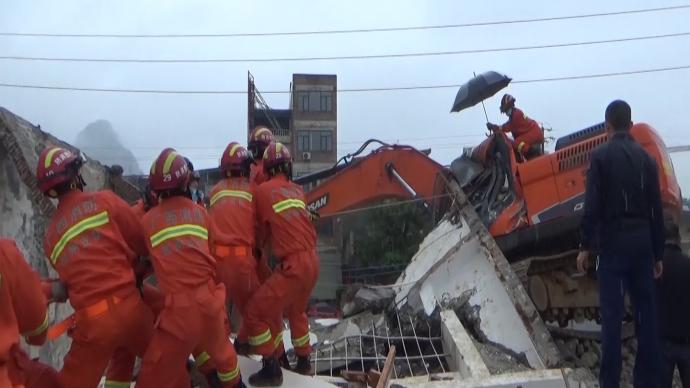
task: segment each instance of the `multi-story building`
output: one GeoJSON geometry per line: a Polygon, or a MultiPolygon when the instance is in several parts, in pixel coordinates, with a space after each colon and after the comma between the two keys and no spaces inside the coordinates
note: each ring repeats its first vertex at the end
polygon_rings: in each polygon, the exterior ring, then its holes
{"type": "Polygon", "coordinates": [[[294,174],[298,176],[333,166],[337,159],[337,79],[335,75],[321,75],[293,74],[291,106],[292,110],[292,118],[291,127],[293,131],[294,174]]]}
{"type": "Polygon", "coordinates": [[[288,146],[294,159],[293,172],[295,176],[300,176],[332,166],[337,159],[337,75],[294,74],[291,87],[290,104],[290,109],[273,109],[268,107],[254,87],[253,78],[249,78],[248,132],[258,125],[264,125],[272,129],[278,141],[288,146]]]}

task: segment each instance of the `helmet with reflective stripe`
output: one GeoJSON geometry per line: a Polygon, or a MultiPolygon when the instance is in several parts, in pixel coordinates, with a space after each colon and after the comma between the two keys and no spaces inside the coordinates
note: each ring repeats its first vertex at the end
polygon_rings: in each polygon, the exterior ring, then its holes
{"type": "Polygon", "coordinates": [[[190,172],[188,164],[184,157],[171,148],[165,148],[153,163],[150,171],[149,180],[149,185],[150,189],[156,192],[161,192],[167,190],[179,189],[185,191],[190,179],[190,172]]]}
{"type": "Polygon", "coordinates": [[[501,100],[500,109],[501,113],[506,113],[509,109],[514,108],[516,99],[511,95],[509,94],[504,94],[504,95],[501,100]]]}
{"type": "Polygon", "coordinates": [[[258,126],[251,132],[248,143],[248,148],[250,152],[252,152],[255,158],[260,158],[263,154],[266,148],[270,143],[275,141],[274,135],[270,129],[264,126],[258,126]]]}
{"type": "Polygon", "coordinates": [[[251,160],[251,156],[248,150],[242,146],[237,142],[230,142],[228,145],[222,155],[220,162],[220,169],[225,172],[248,172],[251,160]]]}
{"type": "Polygon", "coordinates": [[[39,190],[45,194],[54,197],[58,194],[54,189],[58,186],[69,182],[79,174],[79,168],[83,165],[84,161],[80,154],[76,154],[69,150],[58,146],[51,146],[44,149],[39,156],[36,174],[39,190]]]}
{"type": "MultiPolygon", "coordinates": [[[[279,142],[273,142],[268,145],[265,151],[263,157],[263,167],[265,172],[270,174],[271,171],[280,166],[285,166],[291,169],[292,162],[292,158],[288,149],[286,146],[279,142]]],[[[283,171],[287,173],[289,171],[283,171]]]]}

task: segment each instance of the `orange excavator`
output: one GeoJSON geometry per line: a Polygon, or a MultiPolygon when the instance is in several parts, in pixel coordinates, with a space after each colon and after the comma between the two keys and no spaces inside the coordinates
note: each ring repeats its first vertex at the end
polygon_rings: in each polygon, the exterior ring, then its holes
{"type": "MultiPolygon", "coordinates": [[[[504,133],[493,134],[475,148],[468,150],[448,167],[443,166],[429,157],[429,151],[421,151],[409,146],[387,144],[377,140],[369,140],[355,153],[345,156],[332,168],[297,178],[296,182],[303,185],[319,182],[307,195],[309,209],[325,217],[380,201],[387,198],[417,199],[426,207],[432,209],[444,198],[444,177],[456,180],[508,259],[511,263],[527,256],[551,254],[577,247],[579,237],[577,231],[584,204],[585,179],[590,155],[594,148],[606,141],[603,123],[573,133],[557,140],[554,152],[547,153],[537,150],[528,161],[519,162],[504,133]],[[360,155],[371,143],[381,146],[365,156],[360,155]]],[[[648,124],[636,123],[631,130],[632,135],[654,158],[658,164],[663,204],[666,212],[678,223],[682,206],[681,194],[665,144],[656,131],[648,124]]]]}
{"type": "MultiPolygon", "coordinates": [[[[336,215],[389,198],[416,200],[437,214],[445,212],[444,202],[447,198],[445,179],[454,179],[462,189],[509,262],[524,273],[517,273],[524,281],[530,295],[546,321],[557,321],[564,326],[572,318],[597,318],[598,299],[593,276],[579,277],[575,275],[574,259],[579,241],[578,229],[584,206],[585,182],[591,151],[606,141],[605,126],[601,123],[557,139],[554,152],[544,153],[543,145],[533,150],[526,161],[519,162],[506,134],[494,133],[476,147],[467,150],[449,166],[441,165],[429,157],[430,151],[421,151],[409,146],[387,144],[377,140],[369,140],[355,153],[345,156],[332,168],[296,178],[296,182],[303,185],[317,185],[307,192],[308,207],[322,218],[336,215]],[[363,156],[364,150],[372,144],[379,144],[378,148],[363,156]]],[[[666,146],[655,129],[644,123],[636,123],[630,133],[657,162],[664,210],[675,222],[679,222],[682,206],[681,193],[666,146]]]]}
{"type": "MultiPolygon", "coordinates": [[[[604,124],[600,123],[557,139],[554,152],[545,152],[543,143],[534,145],[525,154],[524,160],[518,158],[507,135],[501,132],[493,132],[477,147],[467,149],[448,166],[442,166],[429,157],[430,151],[420,151],[408,146],[392,145],[375,140],[368,141],[355,153],[344,156],[332,168],[297,178],[296,183],[315,187],[307,193],[308,206],[322,217],[336,215],[388,198],[416,200],[432,211],[441,214],[447,209],[446,179],[455,180],[526,287],[535,305],[546,321],[556,321],[564,327],[571,319],[598,319],[598,297],[595,275],[579,276],[575,267],[575,258],[580,237],[578,231],[584,207],[585,182],[591,152],[607,139],[604,124]],[[363,157],[364,149],[376,142],[381,146],[363,157]]],[[[659,171],[662,201],[667,222],[681,223],[682,196],[666,146],[656,130],[648,124],[638,123],[631,128],[631,135],[656,161],[659,171]]],[[[508,85],[512,78],[494,71],[488,71],[471,79],[460,87],[450,112],[457,112],[478,104],[508,85]]]]}

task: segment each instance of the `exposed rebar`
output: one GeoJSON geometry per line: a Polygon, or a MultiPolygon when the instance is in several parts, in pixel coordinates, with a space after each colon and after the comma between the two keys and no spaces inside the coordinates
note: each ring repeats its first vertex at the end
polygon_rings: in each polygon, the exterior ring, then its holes
{"type": "MultiPolygon", "coordinates": [[[[413,321],[410,315],[408,313],[408,318],[412,327],[413,333],[415,337],[420,356],[421,355],[423,354],[419,340],[417,336],[415,326],[413,321]]],[[[422,361],[422,363],[424,366],[427,375],[429,375],[430,374],[426,362],[422,361]]]]}
{"type": "MultiPolygon", "coordinates": [[[[372,331],[373,335],[372,336],[374,344],[374,355],[378,357],[378,350],[376,340],[376,328],[373,318],[371,321],[372,327],[372,331]]],[[[381,372],[378,358],[376,362],[377,372],[381,372]]]]}
{"type": "MultiPolygon", "coordinates": [[[[410,373],[411,376],[415,376],[412,370],[408,352],[407,353],[406,347],[404,339],[403,341],[401,341],[405,355],[405,357],[410,373]]],[[[397,309],[396,311],[396,317],[398,322],[398,326],[400,333],[401,337],[403,336],[401,324],[401,321],[397,309]]]]}
{"type": "MultiPolygon", "coordinates": [[[[431,345],[435,355],[436,355],[439,363],[442,369],[443,373],[446,373],[446,371],[442,361],[438,353],[432,340],[430,339],[429,341],[431,345]]],[[[428,327],[429,338],[431,338],[431,327],[427,319],[426,321],[425,321],[428,327]]]]}

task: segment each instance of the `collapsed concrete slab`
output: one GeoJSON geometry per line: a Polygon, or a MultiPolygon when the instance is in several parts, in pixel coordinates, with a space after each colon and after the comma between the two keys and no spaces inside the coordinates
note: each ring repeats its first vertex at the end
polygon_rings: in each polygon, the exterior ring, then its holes
{"type": "Polygon", "coordinates": [[[557,365],[560,360],[558,351],[549,333],[522,285],[492,238],[456,184],[450,181],[449,188],[456,199],[456,207],[425,239],[410,264],[399,278],[394,288],[396,292],[395,304],[429,316],[437,309],[454,308],[466,303],[470,305],[470,315],[476,315],[472,321],[476,324],[475,331],[482,339],[496,345],[515,355],[523,355],[532,369],[543,369],[557,365]]]}
{"type": "MultiPolygon", "coordinates": [[[[55,209],[55,203],[38,192],[35,170],[40,152],[48,145],[57,145],[76,151],[72,146],[59,140],[6,109],[0,108],[0,219],[0,237],[14,239],[32,267],[40,273],[42,277],[57,277],[48,265],[42,247],[44,231],[48,218],[55,209]]],[[[87,184],[87,190],[111,189],[131,202],[138,196],[138,191],[119,176],[113,176],[110,169],[93,160],[88,160],[81,172],[87,184]]],[[[43,361],[59,367],[69,345],[69,338],[64,336],[59,339],[48,343],[39,352],[36,347],[29,349],[32,356],[39,356],[43,361]]],[[[68,304],[50,305],[49,312],[50,322],[53,323],[65,317],[73,311],[68,304]]]]}

